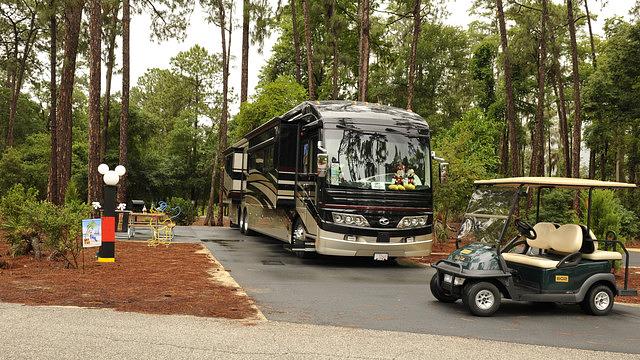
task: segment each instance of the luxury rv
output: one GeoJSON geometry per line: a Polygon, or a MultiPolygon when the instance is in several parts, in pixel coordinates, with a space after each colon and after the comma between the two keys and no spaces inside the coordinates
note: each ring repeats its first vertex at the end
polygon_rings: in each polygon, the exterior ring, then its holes
{"type": "Polygon", "coordinates": [[[258,232],[284,241],[286,247],[300,256],[318,253],[327,255],[372,257],[379,261],[402,256],[423,256],[431,253],[433,214],[430,133],[427,123],[418,115],[401,109],[369,103],[338,101],[303,102],[283,115],[272,119],[250,133],[225,151],[224,196],[232,226],[239,227],[242,233],[258,232]]]}

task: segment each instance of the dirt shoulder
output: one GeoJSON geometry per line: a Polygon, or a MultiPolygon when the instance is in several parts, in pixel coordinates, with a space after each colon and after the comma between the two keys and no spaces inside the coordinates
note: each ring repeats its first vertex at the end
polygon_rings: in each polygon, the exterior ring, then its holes
{"type": "Polygon", "coordinates": [[[64,269],[61,263],[24,257],[12,258],[8,255],[8,246],[0,240],[0,262],[8,263],[8,268],[0,269],[0,301],[36,305],[59,305],[104,308],[111,308],[116,310],[158,314],[178,314],[236,319],[260,319],[261,315],[252,301],[202,245],[198,244],[173,244],[169,246],[148,247],[146,243],[118,242],[116,246],[116,263],[99,264],[95,262],[95,250],[87,249],[85,253],[85,269],[64,269]]]}

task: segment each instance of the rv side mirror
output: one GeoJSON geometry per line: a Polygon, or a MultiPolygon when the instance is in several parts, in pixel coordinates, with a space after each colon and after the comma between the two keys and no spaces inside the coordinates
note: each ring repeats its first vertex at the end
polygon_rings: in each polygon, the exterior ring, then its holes
{"type": "Polygon", "coordinates": [[[440,162],[439,165],[439,177],[440,183],[446,183],[448,175],[448,165],[450,165],[446,162],[440,162]]]}
{"type": "Polygon", "coordinates": [[[325,154],[318,154],[317,157],[317,176],[322,178],[326,177],[326,173],[328,161],[328,156],[325,152],[325,154]]]}
{"type": "Polygon", "coordinates": [[[319,152],[326,153],[327,151],[326,147],[325,149],[324,146],[324,145],[322,141],[318,141],[317,143],[317,147],[319,151],[319,152]]]}

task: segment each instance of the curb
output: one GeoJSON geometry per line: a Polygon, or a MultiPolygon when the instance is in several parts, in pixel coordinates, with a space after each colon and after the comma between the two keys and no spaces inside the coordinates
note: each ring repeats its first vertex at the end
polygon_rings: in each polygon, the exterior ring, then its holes
{"type": "Polygon", "coordinates": [[[253,300],[248,295],[245,291],[235,280],[217,259],[209,249],[201,243],[202,248],[199,252],[207,254],[213,263],[216,264],[220,271],[213,271],[209,272],[212,278],[226,284],[231,287],[235,288],[238,294],[251,300],[251,308],[256,311],[256,316],[251,318],[240,320],[241,321],[249,323],[258,322],[267,322],[268,320],[257,306],[253,300]]]}

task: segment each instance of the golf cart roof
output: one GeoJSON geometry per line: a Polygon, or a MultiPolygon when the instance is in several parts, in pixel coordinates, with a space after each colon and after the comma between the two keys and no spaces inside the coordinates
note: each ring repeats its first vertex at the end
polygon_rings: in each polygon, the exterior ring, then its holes
{"type": "Polygon", "coordinates": [[[575,178],[553,177],[514,177],[512,178],[502,178],[487,180],[479,180],[473,183],[477,185],[489,185],[509,187],[516,187],[525,186],[543,188],[570,188],[574,189],[603,188],[636,188],[636,185],[627,183],[575,178]]]}

